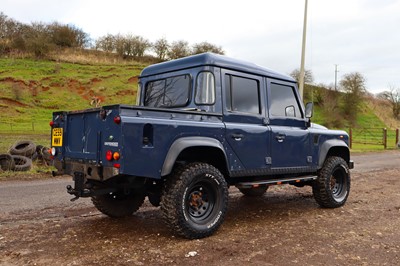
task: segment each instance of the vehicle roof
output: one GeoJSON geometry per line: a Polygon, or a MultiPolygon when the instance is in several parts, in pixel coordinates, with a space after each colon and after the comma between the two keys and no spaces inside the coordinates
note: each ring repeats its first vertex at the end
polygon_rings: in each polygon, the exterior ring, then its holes
{"type": "Polygon", "coordinates": [[[287,75],[279,73],[253,63],[235,59],[225,56],[212,53],[204,53],[195,55],[182,58],[157,64],[151,65],[143,69],[139,77],[144,77],[154,75],[180,70],[196,67],[203,66],[214,66],[232,70],[244,72],[252,74],[256,74],[264,76],[272,77],[287,81],[296,82],[293,78],[287,75]]]}

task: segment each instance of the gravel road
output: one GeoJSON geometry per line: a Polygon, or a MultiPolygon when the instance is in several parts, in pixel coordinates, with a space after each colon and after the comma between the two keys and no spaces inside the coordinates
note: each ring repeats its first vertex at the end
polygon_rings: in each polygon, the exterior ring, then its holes
{"type": "Polygon", "coordinates": [[[389,151],[380,153],[355,154],[352,158],[355,162],[355,167],[352,171],[352,189],[348,202],[344,207],[336,209],[322,209],[314,202],[310,187],[275,186],[268,190],[266,195],[258,199],[249,199],[241,196],[240,192],[232,187],[230,191],[229,209],[226,220],[219,231],[209,238],[191,241],[173,237],[160,221],[160,211],[147,202],[134,216],[119,220],[109,218],[99,213],[92,205],[89,199],[80,199],[74,202],[69,201],[72,197],[66,193],[65,185],[72,184],[71,177],[54,178],[34,181],[0,181],[0,265],[107,265],[111,264],[128,265],[157,265],[164,264],[195,265],[199,264],[222,265],[308,265],[396,265],[400,259],[400,151],[389,151]]]}

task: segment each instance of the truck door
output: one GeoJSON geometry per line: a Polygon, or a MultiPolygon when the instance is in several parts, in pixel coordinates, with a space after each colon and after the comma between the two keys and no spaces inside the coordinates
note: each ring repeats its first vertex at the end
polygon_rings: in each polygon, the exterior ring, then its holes
{"type": "Polygon", "coordinates": [[[308,128],[306,124],[306,119],[304,115],[302,106],[299,99],[296,86],[292,83],[273,80],[268,79],[267,83],[268,89],[267,89],[269,120],[269,124],[272,130],[271,139],[271,168],[278,170],[281,168],[287,172],[291,172],[290,168],[296,168],[296,172],[303,170],[306,171],[312,166],[313,159],[311,153],[310,137],[308,128]]]}
{"type": "Polygon", "coordinates": [[[246,171],[253,170],[253,174],[260,173],[267,168],[266,158],[270,157],[269,152],[269,142],[270,128],[265,125],[265,91],[261,89],[265,87],[264,78],[257,76],[234,71],[222,70],[222,84],[224,101],[224,121],[226,128],[226,140],[234,152],[235,158],[239,158],[240,164],[234,159],[230,158],[231,171],[246,171]]]}

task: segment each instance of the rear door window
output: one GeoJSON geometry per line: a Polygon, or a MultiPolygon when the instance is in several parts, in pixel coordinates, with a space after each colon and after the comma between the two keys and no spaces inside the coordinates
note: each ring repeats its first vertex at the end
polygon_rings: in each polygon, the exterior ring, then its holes
{"type": "Polygon", "coordinates": [[[148,82],[146,86],[145,93],[144,105],[151,107],[182,107],[187,105],[189,101],[190,94],[191,88],[191,82],[190,75],[182,75],[178,76],[163,79],[148,82]]]}
{"type": "Polygon", "coordinates": [[[225,78],[226,88],[226,98],[227,106],[228,110],[235,112],[239,112],[255,114],[260,114],[260,100],[259,83],[257,80],[249,78],[235,76],[226,74],[225,78]]]}

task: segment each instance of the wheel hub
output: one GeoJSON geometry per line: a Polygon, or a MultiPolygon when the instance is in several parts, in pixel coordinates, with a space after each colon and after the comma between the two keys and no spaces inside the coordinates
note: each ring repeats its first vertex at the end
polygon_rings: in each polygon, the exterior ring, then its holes
{"type": "Polygon", "coordinates": [[[345,180],[343,176],[343,173],[339,170],[338,170],[331,176],[330,181],[330,186],[332,193],[333,197],[337,199],[343,197],[343,193],[345,193],[344,187],[345,185],[345,180]]]}
{"type": "Polygon", "coordinates": [[[190,203],[189,203],[191,207],[197,209],[201,207],[203,205],[202,194],[201,192],[195,192],[190,195],[191,199],[190,198],[190,203]]]}
{"type": "Polygon", "coordinates": [[[188,200],[189,202],[189,212],[191,216],[197,218],[205,216],[208,214],[210,205],[209,204],[207,193],[204,192],[202,187],[193,190],[189,196],[188,200]]]}
{"type": "Polygon", "coordinates": [[[338,189],[338,185],[336,180],[334,176],[331,176],[330,183],[330,187],[333,193],[336,193],[338,189]]]}

